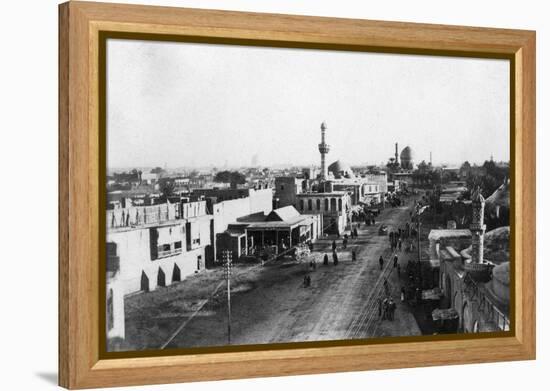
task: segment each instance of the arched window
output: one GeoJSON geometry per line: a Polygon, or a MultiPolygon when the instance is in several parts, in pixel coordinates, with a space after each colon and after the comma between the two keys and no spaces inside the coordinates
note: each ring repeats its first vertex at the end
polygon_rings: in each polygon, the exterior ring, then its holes
{"type": "Polygon", "coordinates": [[[304,200],[302,200],[304,199],[300,200],[300,210],[302,210],[303,212],[304,208],[304,200]]]}
{"type": "Polygon", "coordinates": [[[341,211],[342,211],[342,199],[339,199],[338,202],[338,210],[341,211]]]}
{"type": "Polygon", "coordinates": [[[110,330],[114,327],[114,318],[113,297],[113,290],[109,288],[107,295],[107,329],[110,330]]]}
{"type": "Polygon", "coordinates": [[[325,199],[324,201],[324,205],[325,211],[328,211],[329,209],[329,199],[325,199]]]}
{"type": "Polygon", "coordinates": [[[330,208],[332,211],[336,211],[336,200],[335,198],[331,198],[330,203],[330,208]]]}
{"type": "Polygon", "coordinates": [[[316,202],[316,208],[317,210],[321,210],[321,203],[320,199],[317,199],[316,202]]]}
{"type": "Polygon", "coordinates": [[[311,211],[312,209],[312,201],[310,198],[308,201],[308,210],[311,211]]]}

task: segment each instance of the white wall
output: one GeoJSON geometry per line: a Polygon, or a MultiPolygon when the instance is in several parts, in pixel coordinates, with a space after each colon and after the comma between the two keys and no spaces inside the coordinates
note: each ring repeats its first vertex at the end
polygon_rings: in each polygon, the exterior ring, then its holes
{"type": "MultiPolygon", "coordinates": [[[[10,260],[3,271],[9,273],[11,267],[24,268],[24,278],[4,278],[0,290],[2,301],[1,344],[3,361],[6,368],[0,377],[1,389],[53,390],[57,368],[57,0],[6,1],[2,6],[2,22],[0,26],[3,54],[0,66],[2,121],[0,156],[5,175],[1,195],[3,261],[10,260]],[[34,226],[32,237],[26,234],[30,225],[34,226]]],[[[478,389],[505,390],[542,389],[550,365],[548,339],[549,305],[548,267],[543,250],[543,239],[549,236],[547,199],[550,186],[544,171],[550,169],[550,154],[541,152],[550,148],[549,118],[550,92],[548,82],[550,30],[546,2],[534,0],[513,1],[509,0],[418,1],[310,0],[217,0],[145,1],[133,0],[140,3],[329,16],[534,29],[538,30],[538,85],[537,89],[538,117],[538,233],[539,237],[538,288],[538,361],[385,371],[204,383],[127,389],[144,390],[247,390],[313,389],[426,390],[432,385],[446,384],[445,390],[461,390],[468,386],[478,389]]]]}

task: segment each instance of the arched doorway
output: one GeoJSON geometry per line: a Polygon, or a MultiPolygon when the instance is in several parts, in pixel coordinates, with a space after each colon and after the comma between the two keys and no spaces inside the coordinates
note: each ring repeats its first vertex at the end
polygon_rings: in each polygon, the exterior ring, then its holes
{"type": "Polygon", "coordinates": [[[148,292],[149,292],[149,279],[145,273],[146,272],[142,271],[141,278],[141,291],[148,292]]]}
{"type": "Polygon", "coordinates": [[[472,317],[471,310],[469,306],[467,301],[466,300],[463,304],[462,309],[462,317],[461,315],[462,323],[462,329],[464,333],[470,333],[472,330],[471,326],[472,324],[472,317]]]}
{"type": "Polygon", "coordinates": [[[107,330],[110,331],[114,326],[114,318],[113,297],[113,290],[109,289],[107,293],[107,330]]]}
{"type": "Polygon", "coordinates": [[[453,298],[450,305],[450,308],[455,308],[456,310],[457,306],[459,309],[460,307],[459,303],[457,303],[458,292],[457,290],[454,294],[453,298]]]}
{"type": "Polygon", "coordinates": [[[177,282],[181,281],[181,271],[177,264],[174,264],[173,272],[172,277],[172,282],[177,282]]]}
{"type": "Polygon", "coordinates": [[[452,304],[452,290],[451,279],[450,277],[447,273],[445,276],[445,285],[444,283],[445,289],[445,298],[447,302],[445,307],[447,308],[451,308],[452,304]]]}
{"type": "Polygon", "coordinates": [[[166,286],[166,278],[165,274],[161,268],[159,267],[158,273],[157,276],[157,286],[162,286],[162,287],[166,286]]]}

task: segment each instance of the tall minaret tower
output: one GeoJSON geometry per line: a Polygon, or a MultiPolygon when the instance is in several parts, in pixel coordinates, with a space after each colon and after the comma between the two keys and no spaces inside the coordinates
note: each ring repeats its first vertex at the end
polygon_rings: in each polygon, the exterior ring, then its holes
{"type": "Polygon", "coordinates": [[[327,128],[326,122],[322,122],[321,127],[321,142],[318,146],[319,151],[321,155],[321,177],[320,179],[325,182],[328,178],[328,174],[327,167],[325,159],[325,155],[329,152],[330,148],[330,147],[325,141],[325,132],[327,128]]]}
{"type": "Polygon", "coordinates": [[[474,193],[472,199],[472,206],[473,214],[472,223],[470,227],[472,234],[472,246],[471,257],[472,263],[476,263],[479,264],[483,262],[484,244],[484,235],[486,227],[484,224],[484,212],[485,200],[481,193],[479,187],[474,193]]]}
{"type": "Polygon", "coordinates": [[[395,162],[398,166],[399,165],[399,161],[398,148],[398,144],[396,141],[395,146],[395,162]]]}

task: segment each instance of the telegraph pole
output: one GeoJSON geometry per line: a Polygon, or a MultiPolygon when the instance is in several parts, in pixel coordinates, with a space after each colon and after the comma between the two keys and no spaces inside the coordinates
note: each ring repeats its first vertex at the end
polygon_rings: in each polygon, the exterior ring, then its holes
{"type": "Polygon", "coordinates": [[[232,258],[232,253],[229,249],[223,252],[224,260],[224,264],[225,268],[224,273],[226,279],[227,285],[227,332],[228,344],[231,344],[231,280],[232,258]]]}
{"type": "Polygon", "coordinates": [[[417,214],[417,238],[418,256],[418,260],[420,263],[421,259],[421,250],[420,245],[421,247],[420,236],[420,210],[418,207],[417,214]]]}

